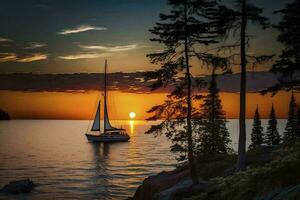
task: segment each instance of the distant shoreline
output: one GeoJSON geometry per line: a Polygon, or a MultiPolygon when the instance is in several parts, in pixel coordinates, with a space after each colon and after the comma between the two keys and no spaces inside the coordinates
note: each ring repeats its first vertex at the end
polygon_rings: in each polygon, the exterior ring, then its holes
{"type": "MultiPolygon", "coordinates": [[[[62,119],[44,118],[40,119],[36,118],[12,118],[9,120],[45,120],[62,121],[90,121],[94,119],[62,119]]],[[[136,120],[128,119],[113,119],[110,121],[140,121],[149,122],[153,122],[162,121],[160,120],[154,120],[156,121],[152,120],[150,121],[143,119],[134,119],[136,120]]],[[[237,118],[229,118],[226,120],[240,120],[237,118]]],[[[276,120],[287,120],[287,118],[279,118],[276,120]]],[[[270,118],[260,118],[263,120],[267,120],[270,118]]],[[[246,118],[246,120],[254,120],[251,118],[246,118]]],[[[103,121],[102,119],[101,121],[103,121]]]]}
{"type": "Polygon", "coordinates": [[[0,109],[0,118],[1,122],[3,120],[10,120],[11,118],[8,112],[4,111],[5,110],[0,109]]]}

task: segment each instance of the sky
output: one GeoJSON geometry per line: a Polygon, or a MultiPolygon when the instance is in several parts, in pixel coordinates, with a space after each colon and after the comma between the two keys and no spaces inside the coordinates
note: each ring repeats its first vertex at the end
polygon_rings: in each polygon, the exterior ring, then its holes
{"type": "MultiPolygon", "coordinates": [[[[103,74],[94,74],[78,73],[76,74],[0,74],[0,108],[8,111],[13,119],[92,119],[95,113],[99,99],[103,90],[103,74]]],[[[108,104],[109,113],[111,119],[129,119],[129,112],[136,112],[136,119],[146,119],[151,116],[147,111],[153,106],[163,103],[171,88],[162,88],[154,92],[150,92],[147,84],[142,81],[143,79],[142,73],[119,73],[108,74],[108,83],[109,87],[108,104]]],[[[260,90],[278,84],[278,77],[272,73],[264,72],[248,72],[247,79],[247,107],[246,114],[247,118],[252,118],[255,112],[256,106],[259,106],[260,113],[262,118],[268,118],[272,103],[276,110],[276,114],[278,118],[286,118],[288,111],[288,106],[292,92],[286,92],[282,91],[274,96],[269,94],[264,96],[259,93],[260,90]]],[[[239,110],[239,74],[227,74],[217,77],[217,85],[221,92],[220,95],[223,107],[227,118],[238,118],[239,110]]],[[[299,93],[295,93],[296,103],[300,106],[300,97],[299,93]]],[[[194,107],[199,108],[203,101],[193,102],[194,107]]],[[[210,76],[200,78],[209,82],[210,76]]],[[[201,92],[205,96],[208,91],[204,88],[201,92]]]]}
{"type": "Polygon", "coordinates": [[[0,37],[5,38],[12,41],[1,42],[1,53],[13,56],[14,53],[18,57],[15,61],[13,58],[9,61],[0,63],[0,72],[26,72],[49,73],[98,72],[102,70],[103,59],[108,57],[111,71],[133,71],[142,70],[149,65],[148,60],[145,55],[157,47],[149,42],[150,35],[148,31],[154,24],[158,18],[158,14],[166,9],[166,1],[158,0],[66,0],[62,1],[58,0],[1,0],[0,17],[1,28],[0,33],[0,37]],[[25,57],[30,59],[21,59],[25,57]]]}
{"type": "MultiPolygon", "coordinates": [[[[106,57],[109,61],[109,71],[114,72],[118,71],[127,72],[150,70],[156,67],[150,64],[146,54],[162,49],[159,45],[150,42],[151,35],[148,30],[159,20],[159,13],[168,12],[170,8],[165,0],[49,0],[2,0],[0,10],[0,73],[26,72],[41,73],[54,73],[99,72],[103,71],[102,63],[106,57]]],[[[270,29],[266,31],[261,31],[251,24],[249,33],[257,35],[252,42],[249,52],[259,52],[276,53],[281,49],[281,45],[276,41],[277,31],[270,29]]],[[[276,23],[281,16],[274,15],[273,11],[282,8],[285,3],[290,1],[274,0],[251,0],[257,4],[265,8],[264,14],[271,18],[271,22],[276,23]]],[[[233,0],[224,0],[225,4],[232,5],[233,0]]],[[[201,73],[201,69],[196,72],[201,73]]]]}
{"type": "MultiPolygon", "coordinates": [[[[97,77],[101,80],[99,73],[103,73],[104,60],[108,58],[108,70],[111,75],[111,81],[116,99],[125,98],[116,103],[117,110],[123,110],[121,114],[111,111],[114,119],[127,118],[130,111],[138,112],[137,118],[142,119],[149,117],[146,111],[154,105],[163,101],[168,90],[158,91],[148,95],[149,91],[141,82],[142,77],[138,72],[156,69],[160,66],[151,65],[146,55],[161,50],[161,46],[148,40],[152,37],[148,30],[152,28],[159,19],[159,13],[167,13],[170,8],[165,0],[22,0],[1,0],[0,13],[0,76],[0,108],[5,109],[15,118],[42,118],[87,119],[93,112],[95,103],[99,95],[97,77]],[[20,76],[12,73],[25,73],[20,76]],[[38,74],[45,74],[45,76],[34,76],[38,74]],[[126,101],[129,106],[124,109],[126,101]],[[66,77],[62,74],[72,74],[66,77]]],[[[274,99],[270,96],[258,96],[253,93],[266,87],[266,83],[275,83],[274,75],[265,75],[271,64],[249,69],[254,75],[249,77],[249,81],[254,80],[248,87],[249,103],[246,117],[251,117],[257,104],[256,99],[262,104],[274,102],[278,108],[280,117],[286,117],[286,106],[291,94],[283,92],[274,99]],[[261,77],[257,79],[253,77],[261,77]]],[[[251,23],[248,31],[253,36],[248,54],[278,54],[283,46],[275,40],[278,34],[276,29],[261,30],[251,23]]],[[[220,78],[222,98],[227,117],[234,118],[238,116],[238,94],[238,76],[220,78]]],[[[273,12],[282,8],[289,0],[251,0],[257,5],[265,8],[264,14],[270,18],[271,23],[276,24],[280,19],[280,15],[274,15],[273,12]]],[[[192,60],[192,75],[206,75],[210,72],[205,68],[198,67],[199,62],[192,60]]],[[[264,106],[262,115],[267,118],[268,112],[268,106],[264,106]]],[[[223,0],[226,4],[233,5],[233,1],[223,0]]],[[[110,103],[111,110],[115,107],[110,103]]]]}

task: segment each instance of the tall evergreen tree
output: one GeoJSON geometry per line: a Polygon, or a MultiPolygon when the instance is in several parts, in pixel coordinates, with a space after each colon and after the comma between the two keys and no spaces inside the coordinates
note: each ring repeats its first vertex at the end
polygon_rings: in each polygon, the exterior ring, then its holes
{"type": "Polygon", "coordinates": [[[192,120],[194,109],[191,102],[201,97],[193,93],[192,89],[202,87],[203,81],[194,80],[190,70],[190,60],[193,55],[195,45],[206,45],[217,42],[214,39],[216,34],[210,28],[211,21],[205,14],[216,6],[216,2],[212,0],[168,0],[169,5],[173,7],[170,14],[160,14],[160,21],[150,32],[156,36],[150,40],[164,45],[165,49],[161,52],[148,55],[152,63],[160,65],[162,67],[155,71],[146,73],[146,80],[155,80],[150,86],[152,90],[162,87],[171,86],[175,89],[168,96],[164,104],[152,107],[148,112],[154,114],[151,119],[161,118],[165,119],[161,124],[153,126],[146,133],[160,134],[163,133],[172,140],[173,144],[171,150],[180,153],[180,159],[186,159],[186,153],[189,164],[191,177],[194,183],[198,182],[194,158],[194,151],[195,147],[192,120]]]}
{"type": "Polygon", "coordinates": [[[235,33],[239,30],[239,38],[236,44],[223,46],[220,48],[224,50],[229,49],[229,54],[231,54],[227,57],[232,65],[236,65],[236,58],[240,61],[241,70],[240,89],[240,104],[239,127],[238,157],[236,171],[246,170],[246,70],[247,64],[261,64],[271,59],[274,55],[259,55],[259,56],[247,54],[247,48],[252,37],[247,33],[247,29],[249,22],[253,22],[265,28],[269,27],[268,26],[268,19],[262,15],[263,9],[259,8],[254,5],[249,3],[250,0],[236,0],[237,9],[232,9],[225,6],[220,6],[219,12],[215,14],[219,16],[218,24],[221,30],[218,32],[227,38],[232,39],[231,37],[227,37],[231,33],[235,33]],[[236,53],[232,54],[231,48],[239,48],[239,58],[238,58],[236,53]]]}
{"type": "Polygon", "coordinates": [[[279,79],[279,84],[269,89],[274,92],[275,92],[281,89],[295,89],[299,88],[300,84],[299,78],[293,76],[294,73],[300,70],[300,22],[299,24],[300,18],[300,0],[294,0],[293,2],[286,4],[285,8],[276,12],[282,14],[282,19],[276,27],[280,32],[280,33],[277,39],[280,42],[284,45],[284,48],[270,71],[283,73],[279,79]]]}
{"type": "Polygon", "coordinates": [[[277,121],[275,111],[273,103],[272,106],[271,111],[269,117],[268,126],[267,128],[265,142],[269,145],[278,145],[280,143],[281,139],[279,133],[277,129],[277,121]]]}
{"type": "Polygon", "coordinates": [[[258,106],[257,106],[254,117],[253,126],[251,136],[251,143],[249,147],[250,148],[255,148],[263,144],[263,127],[262,127],[259,113],[258,106]]]}
{"type": "Polygon", "coordinates": [[[201,123],[200,121],[200,126],[197,130],[199,137],[199,142],[197,148],[199,153],[207,155],[207,154],[222,153],[228,153],[230,149],[228,146],[230,142],[228,128],[227,130],[226,124],[227,122],[225,117],[225,113],[222,108],[221,101],[219,95],[219,90],[217,87],[215,69],[213,69],[210,83],[207,96],[204,97],[204,102],[201,106],[200,115],[201,123]]]}
{"type": "Polygon", "coordinates": [[[294,94],[292,94],[289,106],[289,109],[287,123],[285,129],[284,135],[283,139],[285,143],[286,142],[293,140],[296,136],[297,125],[296,112],[296,105],[295,101],[294,94]]]}

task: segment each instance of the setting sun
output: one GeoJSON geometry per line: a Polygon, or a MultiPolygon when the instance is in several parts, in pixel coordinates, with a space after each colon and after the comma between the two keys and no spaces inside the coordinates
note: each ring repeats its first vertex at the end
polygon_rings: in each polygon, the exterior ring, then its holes
{"type": "Polygon", "coordinates": [[[130,118],[133,119],[136,117],[136,113],[134,112],[130,112],[129,115],[130,118]]]}

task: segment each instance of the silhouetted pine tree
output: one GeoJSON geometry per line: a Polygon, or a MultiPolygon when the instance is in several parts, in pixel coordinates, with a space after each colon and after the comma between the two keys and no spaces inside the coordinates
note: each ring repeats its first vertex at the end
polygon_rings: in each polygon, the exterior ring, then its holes
{"type": "MultiPolygon", "coordinates": [[[[215,43],[214,38],[216,33],[210,30],[210,21],[205,14],[216,6],[216,2],[209,0],[168,0],[169,5],[173,7],[170,14],[160,14],[160,20],[150,32],[157,36],[150,40],[164,45],[164,51],[147,55],[150,57],[151,63],[161,65],[160,69],[155,71],[146,73],[146,80],[155,80],[150,86],[152,90],[162,87],[172,86],[173,90],[164,104],[152,107],[148,112],[155,115],[149,119],[164,119],[162,123],[151,127],[146,133],[158,134],[165,133],[167,137],[171,139],[173,143],[171,150],[180,154],[180,159],[185,161],[186,155],[189,162],[191,178],[195,184],[198,180],[194,159],[194,147],[195,149],[192,121],[194,110],[192,106],[192,101],[201,97],[192,93],[192,86],[198,88],[203,86],[203,81],[193,79],[190,69],[190,58],[195,55],[194,50],[195,45],[207,45],[211,43],[215,43]]],[[[210,63],[211,56],[206,60],[210,63]]],[[[204,56],[203,60],[207,59],[204,56]]]]}
{"type": "Polygon", "coordinates": [[[221,101],[219,95],[219,90],[217,87],[215,69],[213,69],[210,84],[208,90],[208,95],[206,95],[204,99],[204,103],[201,105],[200,116],[201,119],[200,126],[197,131],[199,135],[199,142],[197,146],[197,150],[198,150],[200,154],[205,154],[205,155],[209,154],[220,153],[228,153],[230,149],[228,146],[231,140],[229,138],[229,133],[226,126],[227,120],[226,122],[225,113],[222,108],[221,101]]]}
{"type": "Polygon", "coordinates": [[[263,128],[261,124],[260,115],[259,116],[258,106],[257,106],[254,117],[253,126],[251,136],[251,143],[249,147],[250,149],[255,148],[263,144],[263,128]]]}
{"type": "Polygon", "coordinates": [[[289,106],[289,109],[287,123],[285,129],[284,135],[283,139],[285,143],[286,142],[293,140],[296,136],[297,125],[296,112],[296,105],[295,101],[294,94],[292,94],[289,106]]]}
{"type": "Polygon", "coordinates": [[[247,64],[261,64],[271,59],[274,55],[262,55],[258,56],[254,55],[247,55],[247,48],[251,39],[250,35],[247,34],[247,27],[249,22],[253,22],[263,27],[264,28],[268,28],[267,18],[262,15],[263,9],[259,8],[254,5],[249,3],[250,0],[236,0],[236,9],[231,9],[225,6],[220,6],[219,10],[216,14],[219,20],[217,24],[219,25],[220,29],[218,32],[224,34],[221,36],[226,36],[225,38],[233,39],[227,35],[234,34],[239,31],[239,36],[235,44],[223,46],[219,48],[225,51],[218,51],[223,54],[229,52],[228,60],[229,59],[232,66],[236,66],[237,55],[241,66],[240,93],[240,105],[239,128],[239,135],[238,154],[238,158],[236,170],[239,171],[246,169],[246,70],[247,64]],[[232,48],[239,48],[239,56],[235,51],[232,55],[232,48]]]}
{"type": "Polygon", "coordinates": [[[279,133],[277,129],[277,121],[275,111],[273,104],[272,105],[272,106],[269,118],[265,141],[268,145],[278,145],[280,143],[281,139],[279,133]]]}
{"type": "Polygon", "coordinates": [[[299,24],[300,18],[300,0],[295,0],[291,3],[286,4],[285,8],[276,12],[282,14],[283,18],[276,27],[280,32],[280,33],[277,39],[280,42],[285,46],[281,54],[270,71],[283,73],[279,80],[279,84],[269,89],[274,92],[284,88],[289,90],[294,88],[295,89],[300,86],[300,80],[293,76],[296,71],[300,72],[300,22],[299,24]]]}

